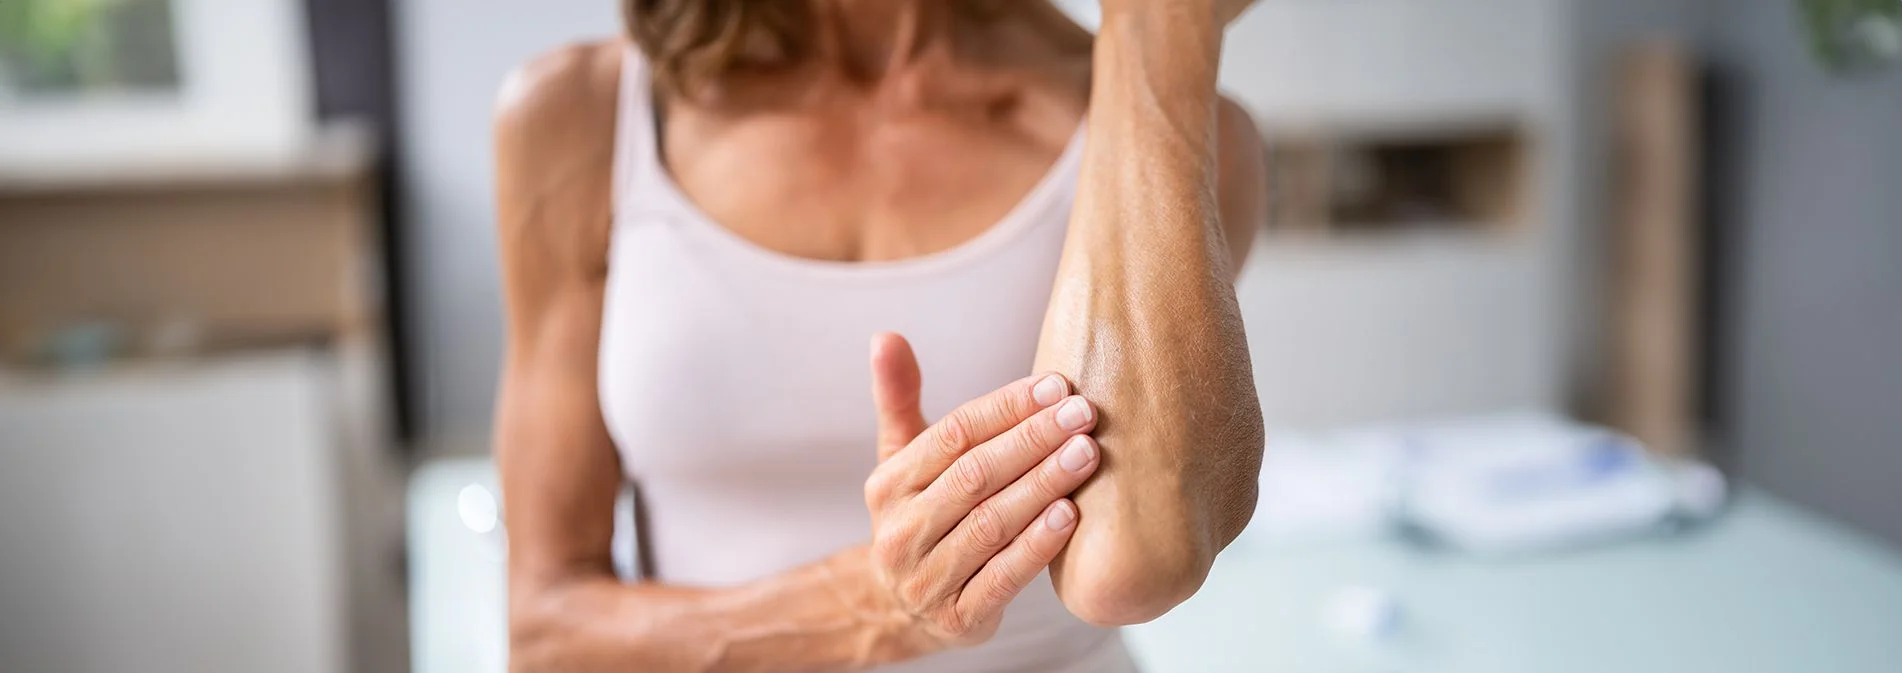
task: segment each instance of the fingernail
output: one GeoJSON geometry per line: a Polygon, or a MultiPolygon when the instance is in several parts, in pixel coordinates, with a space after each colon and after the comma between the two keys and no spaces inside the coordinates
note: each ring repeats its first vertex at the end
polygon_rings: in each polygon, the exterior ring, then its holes
{"type": "Polygon", "coordinates": [[[1079,472],[1085,469],[1093,460],[1095,452],[1091,441],[1085,435],[1076,435],[1066,442],[1058,457],[1059,465],[1065,470],[1072,472],[1079,472]]]}
{"type": "Polygon", "coordinates": [[[1063,429],[1074,432],[1080,430],[1090,422],[1093,416],[1093,412],[1088,402],[1081,397],[1073,396],[1056,411],[1056,421],[1063,429]]]}
{"type": "Polygon", "coordinates": [[[1075,520],[1073,505],[1066,501],[1060,501],[1051,509],[1045,518],[1045,523],[1048,528],[1054,531],[1062,531],[1068,529],[1075,520]]]}
{"type": "Polygon", "coordinates": [[[1059,375],[1050,375],[1038,382],[1033,389],[1033,399],[1040,407],[1047,407],[1060,401],[1068,391],[1067,382],[1059,375]]]}

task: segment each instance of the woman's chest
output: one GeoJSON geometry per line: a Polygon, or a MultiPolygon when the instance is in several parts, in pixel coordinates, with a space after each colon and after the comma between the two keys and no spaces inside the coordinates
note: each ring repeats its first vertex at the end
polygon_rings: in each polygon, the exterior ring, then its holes
{"type": "Polygon", "coordinates": [[[763,116],[738,125],[695,131],[698,125],[681,123],[666,138],[666,167],[686,197],[721,226],[758,245],[796,257],[836,261],[886,261],[945,251],[973,238],[1012,211],[1061,157],[1075,123],[1052,129],[1048,137],[1033,137],[1001,128],[926,119],[863,125],[763,116]]]}
{"type": "Polygon", "coordinates": [[[658,221],[617,227],[604,299],[599,375],[602,412],[630,476],[711,485],[746,481],[742,476],[823,483],[862,479],[873,464],[874,417],[869,391],[868,340],[874,333],[894,330],[912,341],[923,371],[923,405],[933,419],[961,403],[1029,373],[1061,246],[1064,226],[1036,226],[976,258],[930,272],[850,275],[833,266],[811,275],[756,262],[658,221]]]}

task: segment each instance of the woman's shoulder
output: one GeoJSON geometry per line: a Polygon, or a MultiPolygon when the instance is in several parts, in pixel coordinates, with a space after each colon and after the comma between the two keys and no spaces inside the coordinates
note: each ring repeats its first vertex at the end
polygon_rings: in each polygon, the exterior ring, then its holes
{"type": "Polygon", "coordinates": [[[498,158],[503,161],[502,178],[511,169],[519,168],[530,174],[544,174],[569,162],[603,160],[607,143],[600,142],[604,134],[611,135],[616,117],[621,63],[626,44],[618,39],[569,44],[537,56],[509,72],[500,89],[495,106],[494,129],[498,158]]]}
{"type": "Polygon", "coordinates": [[[607,238],[611,225],[612,138],[615,134],[622,41],[602,41],[565,46],[527,61],[508,76],[497,99],[494,127],[497,215],[504,255],[527,253],[524,258],[564,260],[563,267],[596,274],[603,267],[607,238]]]}

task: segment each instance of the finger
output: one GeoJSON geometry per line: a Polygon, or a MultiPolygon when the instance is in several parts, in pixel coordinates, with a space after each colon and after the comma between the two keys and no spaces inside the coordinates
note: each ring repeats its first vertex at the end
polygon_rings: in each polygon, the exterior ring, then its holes
{"type": "MultiPolygon", "coordinates": [[[[930,503],[921,533],[925,542],[936,542],[987,500],[1023,478],[1041,463],[1054,466],[1053,457],[1061,449],[1077,451],[1065,442],[1092,430],[1097,416],[1092,406],[1081,396],[1070,396],[1060,403],[1039,412],[1007,432],[984,443],[960,456],[920,493],[921,503],[930,503]]],[[[1028,506],[1032,509],[1019,517],[1024,523],[1047,503],[1068,494],[1080,480],[1028,506]]],[[[1007,530],[987,530],[994,545],[988,552],[993,553],[1004,545],[1023,525],[1019,523],[1007,530]]],[[[1082,450],[1093,454],[1095,446],[1085,439],[1082,450]]]]}
{"type": "Polygon", "coordinates": [[[1054,502],[1062,500],[1083,483],[1098,468],[1100,451],[1088,435],[1078,435],[1065,442],[1064,447],[1007,488],[973,508],[926,556],[926,564],[933,572],[952,577],[969,577],[1022,532],[1035,526],[1034,519],[1054,502]]]}
{"type": "Polygon", "coordinates": [[[877,444],[878,458],[881,463],[916,438],[927,426],[920,407],[921,373],[913,350],[907,340],[899,334],[886,332],[874,335],[871,342],[872,391],[878,425],[877,444]]]}
{"type": "Polygon", "coordinates": [[[1020,379],[958,407],[944,418],[924,430],[910,445],[920,449],[908,458],[913,488],[922,489],[937,479],[959,457],[971,449],[1007,432],[1038,412],[1062,400],[1070,390],[1069,382],[1059,374],[1047,374],[1020,379]]]}
{"type": "Polygon", "coordinates": [[[956,603],[958,613],[968,621],[981,621],[999,613],[1048,566],[1074,533],[1078,516],[1075,504],[1066,499],[1050,504],[1037,519],[1005,549],[989,559],[965,586],[956,603]]]}

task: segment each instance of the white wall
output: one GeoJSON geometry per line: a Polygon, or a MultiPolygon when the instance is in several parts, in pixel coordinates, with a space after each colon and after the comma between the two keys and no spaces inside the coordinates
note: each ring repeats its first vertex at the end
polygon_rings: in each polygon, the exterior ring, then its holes
{"type": "Polygon", "coordinates": [[[615,0],[398,0],[396,30],[402,115],[405,195],[411,227],[413,305],[418,311],[412,351],[419,359],[426,429],[436,435],[464,436],[486,432],[497,375],[502,329],[495,247],[489,122],[495,93],[506,72],[529,57],[570,41],[615,35],[620,24],[615,0]]]}
{"type": "Polygon", "coordinates": [[[1708,13],[1707,0],[1265,0],[1231,30],[1223,64],[1223,85],[1250,104],[1265,126],[1297,128],[1318,124],[1370,126],[1416,120],[1518,117],[1530,133],[1534,175],[1531,213],[1515,235],[1495,240],[1393,240],[1344,246],[1265,246],[1240,287],[1265,411],[1273,422],[1297,425],[1331,425],[1515,407],[1567,410],[1590,385],[1599,329],[1598,298],[1604,225],[1612,83],[1608,76],[1620,45],[1657,36],[1695,43],[1708,13]]]}
{"type": "MultiPolygon", "coordinates": [[[[1509,406],[1561,406],[1589,349],[1590,253],[1599,182],[1596,71],[1608,45],[1654,26],[1687,26],[1702,3],[1691,0],[1265,0],[1231,32],[1223,79],[1269,124],[1298,124],[1326,115],[1376,119],[1404,109],[1440,116],[1513,109],[1525,112],[1539,137],[1538,213],[1519,249],[1401,244],[1320,258],[1285,249],[1260,256],[1272,271],[1251,274],[1245,291],[1263,377],[1283,389],[1269,397],[1271,415],[1283,421],[1353,422],[1391,414],[1422,415],[1509,406]],[[1360,316],[1355,338],[1328,338],[1349,329],[1339,316],[1360,316]]],[[[409,206],[413,217],[418,344],[428,428],[454,436],[480,436],[488,424],[501,337],[493,229],[488,124],[493,93],[508,68],[532,55],[567,41],[610,35],[619,28],[614,0],[400,0],[398,20],[409,206]]],[[[1061,0],[1062,4],[1087,16],[1090,0],[1061,0]]]]}
{"type": "Polygon", "coordinates": [[[1530,208],[1504,235],[1470,232],[1293,242],[1269,238],[1258,251],[1239,286],[1265,417],[1276,426],[1321,427],[1515,409],[1563,410],[1572,383],[1571,335],[1575,333],[1580,291],[1568,272],[1576,230],[1570,160],[1577,144],[1568,111],[1576,101],[1567,75],[1571,62],[1565,0],[1265,0],[1230,29],[1224,54],[1222,86],[1248,106],[1266,128],[1299,131],[1311,128],[1408,129],[1515,123],[1530,150],[1530,208]]]}

